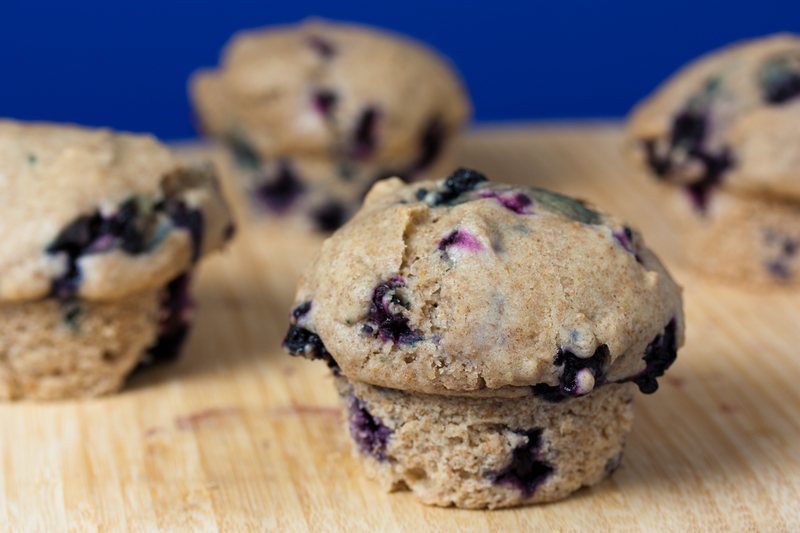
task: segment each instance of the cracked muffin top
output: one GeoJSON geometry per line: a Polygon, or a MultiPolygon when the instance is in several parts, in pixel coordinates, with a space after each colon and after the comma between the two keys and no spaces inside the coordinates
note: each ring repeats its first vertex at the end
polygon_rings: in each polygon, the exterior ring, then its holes
{"type": "Polygon", "coordinates": [[[406,185],[396,178],[376,183],[356,216],[328,239],[301,281],[284,346],[292,354],[325,359],[335,372],[366,383],[422,393],[509,396],[535,393],[554,401],[585,394],[608,382],[635,381],[643,392],[654,392],[656,380],[674,360],[684,332],[680,289],[636,232],[616,219],[568,197],[538,189],[494,183],[475,171],[460,169],[447,179],[406,185]]]}
{"type": "Polygon", "coordinates": [[[459,129],[471,112],[466,93],[453,69],[436,52],[421,44],[403,36],[358,25],[311,20],[299,24],[247,31],[237,34],[226,47],[219,69],[198,72],[192,79],[190,87],[202,128],[208,133],[241,145],[242,139],[263,158],[288,153],[318,157],[338,156],[358,160],[406,161],[410,158],[423,157],[432,139],[445,138],[459,129]]]}
{"type": "Polygon", "coordinates": [[[790,34],[779,34],[732,45],[704,56],[685,67],[668,80],[651,96],[633,110],[629,123],[629,131],[634,156],[658,178],[685,186],[691,200],[700,211],[705,209],[714,188],[721,186],[733,190],[800,199],[800,37],[790,34]]]}
{"type": "Polygon", "coordinates": [[[213,171],[207,167],[188,167],[152,137],[143,135],[117,134],[107,130],[45,124],[27,124],[0,120],[0,202],[3,206],[0,228],[3,241],[0,257],[0,301],[22,301],[48,297],[114,300],[145,290],[155,290],[189,269],[200,256],[219,247],[232,233],[233,225],[213,171]]]}

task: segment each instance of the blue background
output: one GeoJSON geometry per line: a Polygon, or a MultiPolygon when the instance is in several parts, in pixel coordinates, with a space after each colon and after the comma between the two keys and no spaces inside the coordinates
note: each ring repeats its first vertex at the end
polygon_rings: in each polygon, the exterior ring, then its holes
{"type": "Polygon", "coordinates": [[[725,1],[673,0],[669,2],[581,0],[547,2],[402,0],[397,2],[321,1],[190,1],[140,0],[136,2],[48,0],[44,1],[0,0],[0,116],[84,123],[137,131],[151,131],[168,140],[193,136],[185,80],[196,67],[216,64],[220,47],[239,28],[296,21],[309,15],[351,20],[393,28],[429,42],[454,60],[472,91],[478,121],[525,120],[583,117],[618,117],[673,70],[696,55],[733,40],[783,30],[800,31],[800,0],[747,2],[738,0],[725,1]]]}

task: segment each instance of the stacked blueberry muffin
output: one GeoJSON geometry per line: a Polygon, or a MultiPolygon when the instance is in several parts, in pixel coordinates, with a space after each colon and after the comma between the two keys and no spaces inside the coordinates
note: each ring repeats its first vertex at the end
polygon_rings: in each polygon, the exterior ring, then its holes
{"type": "Polygon", "coordinates": [[[616,469],[632,422],[632,401],[636,387],[646,394],[657,390],[657,380],[674,361],[684,333],[680,290],[634,229],[571,198],[538,189],[491,183],[478,172],[461,169],[445,180],[406,185],[397,178],[376,183],[355,217],[328,239],[301,282],[284,347],[290,354],[324,360],[331,369],[347,413],[347,425],[356,453],[370,475],[388,489],[411,489],[424,503],[473,508],[495,508],[559,499],[583,486],[595,484],[616,469]]]}
{"type": "Polygon", "coordinates": [[[629,126],[632,153],[636,162],[662,184],[663,208],[683,238],[688,258],[696,267],[711,274],[734,280],[764,284],[797,284],[800,280],[800,36],[781,34],[733,45],[699,59],[680,71],[633,111],[629,126]]]}
{"type": "Polygon", "coordinates": [[[188,290],[191,271],[201,256],[219,248],[232,234],[231,219],[211,168],[188,168],[153,138],[72,127],[0,121],[0,197],[3,207],[0,228],[3,240],[0,256],[0,399],[49,399],[98,395],[118,389],[126,376],[136,365],[174,357],[187,333],[191,309],[188,290]]]}
{"type": "Polygon", "coordinates": [[[452,141],[469,116],[469,103],[464,90],[452,68],[437,53],[407,38],[361,26],[313,20],[296,25],[238,33],[227,46],[219,69],[200,72],[191,80],[191,93],[202,131],[221,140],[227,146],[250,203],[257,213],[293,218],[324,232],[336,229],[355,211],[372,183],[387,176],[401,176],[407,180],[437,174],[451,147],[452,141]]]}

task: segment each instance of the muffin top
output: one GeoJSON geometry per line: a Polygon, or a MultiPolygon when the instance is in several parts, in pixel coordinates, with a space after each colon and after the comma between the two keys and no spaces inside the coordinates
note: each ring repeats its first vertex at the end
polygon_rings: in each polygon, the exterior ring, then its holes
{"type": "Polygon", "coordinates": [[[586,394],[603,383],[635,380],[646,393],[656,389],[656,379],[672,362],[684,334],[680,290],[637,233],[614,217],[600,213],[576,200],[540,189],[493,183],[475,171],[461,169],[445,180],[404,185],[398,178],[378,182],[369,193],[361,210],[326,242],[300,283],[289,332],[283,344],[290,353],[322,358],[350,379],[393,388],[426,393],[509,396],[537,393],[553,400],[586,394]]]}
{"type": "Polygon", "coordinates": [[[202,255],[221,246],[233,230],[229,213],[211,168],[190,168],[180,161],[165,147],[149,136],[114,133],[108,130],[0,121],[0,202],[4,207],[0,230],[3,240],[0,256],[0,301],[24,301],[51,296],[92,300],[115,300],[141,291],[159,288],[189,268],[202,255]]]}
{"type": "Polygon", "coordinates": [[[295,25],[274,27],[238,33],[226,47],[219,69],[198,72],[189,86],[204,131],[239,145],[244,144],[264,158],[287,153],[319,157],[337,156],[360,160],[392,160],[425,159],[451,133],[461,127],[471,111],[467,97],[456,74],[443,58],[427,47],[403,36],[358,25],[312,20],[295,25]]]}
{"type": "Polygon", "coordinates": [[[704,210],[714,187],[719,186],[742,192],[800,199],[800,36],[779,34],[729,46],[700,58],[681,70],[663,84],[655,93],[635,108],[629,121],[629,129],[636,158],[658,177],[684,185],[691,199],[700,210],[704,210]]]}

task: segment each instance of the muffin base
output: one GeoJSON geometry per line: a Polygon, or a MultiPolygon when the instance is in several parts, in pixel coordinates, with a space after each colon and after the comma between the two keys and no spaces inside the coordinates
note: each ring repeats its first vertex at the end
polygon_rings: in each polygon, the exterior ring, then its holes
{"type": "Polygon", "coordinates": [[[385,490],[410,490],[425,504],[479,509],[507,507],[558,500],[583,487],[594,485],[610,474],[619,464],[626,437],[632,426],[634,384],[612,384],[601,387],[589,395],[556,403],[533,396],[511,399],[450,397],[415,394],[378,387],[337,377],[336,386],[347,410],[346,422],[356,453],[368,476],[378,481],[385,490]]]}
{"type": "Polygon", "coordinates": [[[77,301],[66,303],[55,299],[0,305],[0,400],[28,399],[48,400],[97,396],[115,391],[121,387],[125,378],[140,360],[145,350],[153,344],[159,333],[161,291],[142,293],[120,301],[106,303],[77,301]]]}
{"type": "Polygon", "coordinates": [[[761,197],[747,197],[719,189],[712,191],[708,209],[703,213],[696,210],[691,204],[685,192],[678,188],[667,185],[661,185],[668,200],[664,204],[672,219],[672,224],[681,236],[686,263],[694,269],[707,275],[747,285],[766,286],[800,285],[800,203],[761,197]]]}

